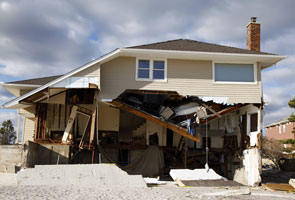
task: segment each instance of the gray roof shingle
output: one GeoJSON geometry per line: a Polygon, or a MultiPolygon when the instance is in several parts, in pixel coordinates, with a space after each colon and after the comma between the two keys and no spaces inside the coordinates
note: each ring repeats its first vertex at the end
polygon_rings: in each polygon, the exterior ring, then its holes
{"type": "Polygon", "coordinates": [[[53,76],[38,78],[30,79],[17,81],[11,82],[6,82],[6,84],[19,84],[36,85],[45,85],[45,84],[50,82],[62,76],[63,75],[55,75],[57,76],[53,76]]]}
{"type": "Polygon", "coordinates": [[[141,45],[128,47],[126,48],[139,49],[147,49],[162,50],[166,50],[187,51],[193,51],[206,52],[227,53],[248,54],[272,55],[275,55],[273,54],[268,53],[255,51],[239,48],[233,47],[214,44],[203,42],[193,40],[185,39],[176,39],[178,40],[173,40],[141,45]]]}

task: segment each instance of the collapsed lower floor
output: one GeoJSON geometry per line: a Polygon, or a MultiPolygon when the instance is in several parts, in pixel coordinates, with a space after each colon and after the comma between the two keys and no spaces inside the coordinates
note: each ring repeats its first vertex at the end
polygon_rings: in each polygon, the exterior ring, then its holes
{"type": "Polygon", "coordinates": [[[177,92],[137,90],[127,90],[115,99],[111,100],[99,98],[99,91],[94,88],[89,89],[68,89],[55,94],[54,96],[33,104],[20,112],[24,118],[23,141],[30,140],[34,142],[34,164],[79,163],[115,163],[130,174],[141,174],[147,177],[166,176],[170,169],[193,168],[204,168],[206,163],[219,174],[230,179],[234,179],[247,185],[257,185],[260,181],[261,159],[260,160],[262,109],[262,104],[227,104],[223,98],[201,98],[194,96],[181,96],[177,92]]]}

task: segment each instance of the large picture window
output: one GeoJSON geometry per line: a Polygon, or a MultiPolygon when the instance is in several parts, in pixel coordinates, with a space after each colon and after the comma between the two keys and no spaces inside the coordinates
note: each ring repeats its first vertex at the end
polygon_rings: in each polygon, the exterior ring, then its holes
{"type": "Polygon", "coordinates": [[[136,76],[136,80],[151,81],[165,81],[166,79],[166,61],[162,60],[152,60],[138,59],[137,63],[136,76]]]}
{"type": "Polygon", "coordinates": [[[249,83],[253,83],[256,81],[255,78],[255,72],[254,65],[252,64],[239,64],[219,63],[215,63],[214,66],[214,81],[217,82],[235,82],[239,83],[240,82],[249,83]]]}

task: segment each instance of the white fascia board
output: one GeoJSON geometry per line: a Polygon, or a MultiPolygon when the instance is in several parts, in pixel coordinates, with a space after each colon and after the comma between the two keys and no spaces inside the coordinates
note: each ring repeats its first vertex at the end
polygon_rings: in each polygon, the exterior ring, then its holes
{"type": "Polygon", "coordinates": [[[26,84],[20,84],[6,83],[0,83],[0,85],[2,85],[4,87],[15,87],[24,88],[22,87],[27,88],[25,87],[31,88],[35,88],[43,86],[41,85],[26,84]]]}
{"type": "Polygon", "coordinates": [[[126,55],[128,54],[132,54],[135,56],[148,55],[152,55],[156,54],[163,57],[167,58],[176,59],[185,59],[212,60],[216,60],[221,62],[224,61],[235,61],[239,62],[240,61],[257,62],[261,62],[266,63],[263,68],[269,67],[286,58],[286,56],[275,55],[253,54],[249,54],[227,53],[210,52],[188,51],[166,50],[143,49],[127,48],[122,48],[121,50],[122,54],[126,53],[126,55]]]}
{"type": "Polygon", "coordinates": [[[88,63],[84,65],[83,66],[71,71],[68,73],[36,89],[29,92],[22,96],[16,98],[8,102],[1,106],[3,108],[10,108],[13,106],[14,106],[20,102],[18,101],[20,101],[30,96],[47,88],[69,77],[86,69],[98,63],[106,61],[111,58],[118,55],[120,53],[121,49],[117,49],[105,55],[104,55],[99,58],[88,63]]]}
{"type": "Polygon", "coordinates": [[[20,84],[4,83],[0,83],[0,85],[8,91],[15,96],[19,96],[20,90],[25,89],[29,89],[31,90],[39,87],[42,85],[36,85],[24,84],[20,84]]]}

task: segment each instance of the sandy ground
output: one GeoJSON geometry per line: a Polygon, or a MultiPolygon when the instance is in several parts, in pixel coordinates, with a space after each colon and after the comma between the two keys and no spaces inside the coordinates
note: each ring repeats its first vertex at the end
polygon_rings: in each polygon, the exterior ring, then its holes
{"type": "Polygon", "coordinates": [[[271,192],[260,189],[251,189],[251,195],[235,195],[235,191],[231,189],[221,188],[214,188],[188,187],[182,188],[172,185],[161,187],[138,188],[118,187],[107,187],[109,188],[97,187],[73,186],[67,185],[69,186],[0,186],[0,199],[12,200],[24,199],[28,200],[47,199],[65,199],[73,200],[77,199],[82,200],[102,199],[105,200],[109,199],[113,200],[122,199],[132,199],[136,200],[143,199],[153,199],[160,200],[165,199],[169,200],[174,199],[180,200],[185,199],[240,199],[255,200],[260,199],[264,200],[277,199],[295,199],[295,195],[293,194],[277,192],[271,192]]]}

